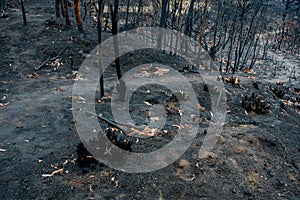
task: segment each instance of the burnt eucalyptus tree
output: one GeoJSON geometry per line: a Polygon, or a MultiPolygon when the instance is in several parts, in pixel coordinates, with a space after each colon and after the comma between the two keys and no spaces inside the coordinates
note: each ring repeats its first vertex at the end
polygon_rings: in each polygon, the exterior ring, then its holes
{"type": "Polygon", "coordinates": [[[78,28],[78,30],[80,33],[84,33],[84,31],[81,20],[80,7],[80,0],[74,0],[74,3],[75,15],[78,28]]]}
{"type": "Polygon", "coordinates": [[[261,10],[263,8],[261,3],[260,2],[262,1],[255,1],[241,0],[238,4],[238,8],[239,14],[238,21],[239,27],[238,25],[237,39],[235,47],[234,64],[233,69],[233,73],[235,73],[236,69],[239,67],[241,60],[246,48],[252,48],[250,47],[254,45],[249,45],[253,42],[260,29],[259,27],[255,26],[255,24],[259,24],[260,19],[258,14],[261,10]]]}
{"type": "Polygon", "coordinates": [[[22,10],[23,22],[25,26],[27,25],[27,21],[25,12],[25,8],[23,0],[20,0],[21,8],[22,10]]]}
{"type": "Polygon", "coordinates": [[[126,90],[126,86],[124,81],[121,79],[122,77],[120,60],[119,56],[119,52],[118,37],[116,36],[118,32],[118,22],[119,4],[119,0],[114,0],[114,5],[110,5],[111,16],[112,24],[112,35],[116,37],[113,37],[114,52],[116,60],[115,61],[116,68],[118,80],[119,82],[117,86],[117,90],[119,94],[119,100],[121,101],[125,101],[126,90]]]}
{"type": "Polygon", "coordinates": [[[100,83],[99,81],[100,89],[100,98],[104,97],[104,84],[103,75],[102,58],[102,54],[100,45],[102,41],[102,26],[103,16],[104,4],[104,0],[98,0],[98,8],[96,8],[97,14],[97,22],[98,40],[98,63],[100,78],[100,83]]]}
{"type": "MultiPolygon", "coordinates": [[[[170,0],[162,0],[161,16],[160,21],[159,27],[162,28],[166,28],[167,26],[167,9],[168,1],[170,0]]],[[[158,48],[160,49],[162,45],[163,33],[164,32],[160,31],[158,36],[157,47],[158,48]]]]}

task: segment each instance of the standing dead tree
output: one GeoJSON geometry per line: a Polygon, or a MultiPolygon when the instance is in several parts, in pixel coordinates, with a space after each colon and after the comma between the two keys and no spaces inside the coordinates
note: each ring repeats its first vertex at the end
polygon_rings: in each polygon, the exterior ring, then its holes
{"type": "Polygon", "coordinates": [[[125,30],[128,30],[128,25],[129,15],[130,1],[131,0],[127,0],[126,14],[125,25],[125,30]]]}
{"type": "MultiPolygon", "coordinates": [[[[166,28],[167,24],[166,22],[167,14],[167,10],[168,0],[162,0],[162,4],[161,15],[159,27],[162,28],[166,28]]],[[[160,49],[162,45],[163,33],[161,30],[159,33],[157,44],[157,48],[159,48],[160,49]]]]}
{"type": "MultiPolygon", "coordinates": [[[[204,8],[201,19],[200,31],[199,40],[200,48],[202,48],[203,42],[204,24],[205,26],[206,14],[207,10],[208,0],[205,0],[204,4],[204,8]]],[[[201,52],[200,49],[199,52],[201,52]]]]}
{"type": "Polygon", "coordinates": [[[97,18],[97,22],[98,38],[98,63],[100,78],[100,83],[99,81],[100,89],[100,98],[103,98],[104,96],[104,83],[103,76],[102,59],[101,47],[100,45],[102,41],[102,24],[103,16],[104,4],[104,0],[98,0],[97,18]]]}
{"type": "Polygon", "coordinates": [[[112,35],[114,36],[113,39],[115,59],[115,63],[116,67],[117,75],[119,82],[118,86],[117,84],[117,89],[119,96],[119,100],[121,101],[125,101],[126,90],[126,86],[124,81],[121,79],[122,77],[120,60],[119,56],[119,52],[118,37],[116,36],[118,32],[118,16],[119,4],[119,0],[115,0],[114,3],[114,5],[110,5],[111,16],[112,24],[112,35]]]}
{"type": "Polygon", "coordinates": [[[65,17],[64,6],[64,4],[62,0],[55,0],[55,7],[56,17],[59,18],[60,18],[60,14],[62,14],[63,17],[65,17]]]}
{"type": "Polygon", "coordinates": [[[63,0],[63,7],[64,13],[66,20],[66,25],[71,25],[70,19],[69,19],[68,4],[67,0],[63,0]]]}
{"type": "Polygon", "coordinates": [[[76,20],[78,28],[78,30],[80,33],[84,33],[84,31],[81,20],[80,13],[80,0],[74,0],[74,5],[76,20]]]}
{"type": "Polygon", "coordinates": [[[27,24],[26,13],[25,12],[24,1],[22,0],[20,0],[21,8],[22,8],[23,22],[26,27],[27,24]]]}
{"type": "Polygon", "coordinates": [[[192,32],[192,24],[193,26],[192,21],[193,21],[192,18],[193,18],[194,6],[196,0],[191,0],[190,3],[189,9],[187,15],[185,22],[185,27],[184,34],[190,37],[192,32]]]}

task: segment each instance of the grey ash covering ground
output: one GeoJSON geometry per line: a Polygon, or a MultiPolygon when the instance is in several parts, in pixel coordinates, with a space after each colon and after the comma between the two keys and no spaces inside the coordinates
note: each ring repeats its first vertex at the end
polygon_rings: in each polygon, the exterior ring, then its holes
{"type": "MultiPolygon", "coordinates": [[[[227,99],[227,116],[223,131],[214,149],[202,159],[198,159],[198,152],[206,132],[210,117],[210,108],[209,95],[203,82],[191,82],[202,107],[199,124],[200,128],[197,137],[187,152],[171,165],[158,171],[142,174],[130,174],[114,170],[90,158],[81,165],[76,162],[78,146],[81,143],[72,120],[72,87],[76,76],[75,72],[83,60],[85,54],[92,50],[96,44],[95,29],[87,31],[85,39],[80,39],[75,26],[69,28],[64,26],[62,21],[50,19],[54,16],[52,3],[48,2],[39,5],[34,1],[27,1],[28,27],[23,27],[20,11],[13,9],[9,9],[9,18],[0,18],[1,31],[0,36],[0,164],[0,199],[7,199],[300,199],[300,133],[299,82],[285,83],[281,86],[254,74],[239,72],[240,85],[226,83],[227,99]],[[33,68],[37,66],[50,56],[56,54],[67,46],[71,47],[62,54],[62,64],[55,70],[51,65],[34,72],[33,68]],[[283,96],[275,92],[274,88],[285,91],[283,96]],[[260,108],[268,109],[267,113],[259,113],[260,108]],[[44,175],[61,170],[49,177],[44,175]],[[74,60],[72,68],[70,57],[74,60]],[[39,17],[41,12],[46,17],[39,17]]],[[[130,100],[132,107],[131,113],[137,123],[143,124],[147,119],[147,106],[144,102],[154,103],[165,102],[167,106],[173,102],[169,110],[165,128],[168,132],[138,143],[132,147],[135,152],[151,151],[161,147],[170,141],[176,132],[176,128],[172,126],[180,116],[176,110],[180,106],[169,91],[156,85],[150,85],[149,88],[139,88],[130,100]],[[147,90],[154,91],[147,94],[147,90]]],[[[147,63],[153,55],[157,61],[180,70],[185,64],[183,60],[160,52],[149,53],[145,50],[136,55],[130,55],[122,60],[124,70],[131,66],[147,63]]],[[[105,101],[97,104],[96,108],[109,118],[111,115],[109,98],[105,101]]],[[[117,77],[113,66],[104,73],[107,79],[117,77]]],[[[198,75],[190,72],[181,72],[184,76],[191,77],[198,75]]],[[[89,155],[81,146],[83,156],[89,155]]],[[[225,79],[231,75],[223,75],[225,79]]]]}

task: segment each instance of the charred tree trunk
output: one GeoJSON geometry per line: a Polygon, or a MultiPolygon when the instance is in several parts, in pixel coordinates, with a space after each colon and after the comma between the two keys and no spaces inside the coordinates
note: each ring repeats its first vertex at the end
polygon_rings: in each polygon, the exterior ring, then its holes
{"type": "Polygon", "coordinates": [[[61,0],[55,0],[55,4],[56,18],[60,18],[60,8],[61,0]]]}
{"type": "MultiPolygon", "coordinates": [[[[220,24],[224,23],[223,18],[224,20],[224,12],[222,18],[221,17],[221,13],[223,8],[222,7],[223,1],[219,1],[218,3],[218,7],[217,16],[215,21],[214,30],[213,39],[213,43],[211,47],[209,49],[209,54],[212,59],[212,60],[216,60],[215,59],[217,53],[220,49],[222,45],[221,44],[221,36],[218,37],[218,42],[217,40],[219,24],[220,24]]],[[[226,25],[225,26],[226,28],[226,25]]],[[[226,38],[226,35],[225,36],[226,38]]]]}
{"type": "MultiPolygon", "coordinates": [[[[113,5],[110,5],[111,14],[112,22],[112,34],[113,36],[117,35],[118,31],[118,21],[117,16],[118,14],[119,0],[115,0],[114,8],[113,5]]],[[[116,67],[118,79],[121,79],[122,76],[121,71],[119,56],[118,42],[118,38],[116,37],[115,37],[113,39],[114,44],[114,48],[116,60],[116,67]]]]}
{"type": "Polygon", "coordinates": [[[70,26],[71,24],[69,17],[68,8],[68,4],[67,0],[63,0],[63,5],[64,3],[63,9],[64,7],[64,12],[66,20],[66,25],[70,26]]]}
{"type": "MultiPolygon", "coordinates": [[[[160,23],[159,27],[162,28],[166,28],[166,24],[167,12],[167,8],[168,0],[162,0],[162,9],[161,14],[160,23]]],[[[161,30],[159,33],[157,44],[157,47],[160,49],[162,45],[163,33],[161,30]]]]}
{"type": "Polygon", "coordinates": [[[74,5],[76,20],[77,22],[78,30],[80,33],[84,33],[83,27],[82,24],[80,14],[80,1],[78,0],[74,0],[74,5]]]}
{"type": "Polygon", "coordinates": [[[178,11],[179,15],[178,13],[177,26],[176,38],[175,47],[175,53],[173,54],[177,54],[178,44],[179,37],[179,33],[177,32],[181,31],[181,26],[180,28],[181,24],[181,14],[183,6],[183,0],[180,0],[180,3],[178,11]]]}
{"type": "Polygon", "coordinates": [[[185,21],[185,27],[184,34],[190,36],[191,36],[192,22],[192,15],[194,10],[194,6],[195,0],[191,0],[190,5],[188,12],[187,17],[185,21]]]}
{"type": "Polygon", "coordinates": [[[143,0],[139,0],[138,7],[138,11],[137,22],[136,23],[137,27],[140,25],[141,17],[143,13],[143,0]]]}
{"type": "Polygon", "coordinates": [[[115,0],[114,2],[114,6],[112,5],[110,5],[111,14],[112,24],[112,32],[113,36],[114,50],[116,60],[115,61],[117,74],[119,82],[117,86],[117,90],[119,95],[119,101],[125,101],[126,90],[126,86],[124,81],[121,79],[122,77],[120,60],[119,55],[118,39],[116,35],[117,35],[118,31],[118,14],[119,4],[119,0],[115,0]]]}
{"type": "Polygon", "coordinates": [[[257,49],[259,38],[258,36],[255,42],[255,44],[253,48],[253,54],[249,68],[250,69],[253,67],[256,62],[257,58],[257,52],[256,54],[257,50],[257,49]]]}
{"type": "Polygon", "coordinates": [[[63,0],[60,0],[61,12],[63,17],[65,17],[64,4],[63,0]]]}
{"type": "Polygon", "coordinates": [[[208,0],[205,0],[204,5],[204,7],[201,19],[200,29],[200,33],[199,40],[200,48],[202,48],[203,42],[204,24],[205,25],[206,14],[208,2],[208,0]]]}
{"type": "Polygon", "coordinates": [[[125,26],[125,30],[128,30],[128,22],[129,14],[130,0],[127,0],[127,4],[126,13],[126,17],[125,26]]]}
{"type": "Polygon", "coordinates": [[[100,45],[102,41],[102,24],[103,14],[104,4],[104,0],[98,0],[97,21],[98,39],[98,63],[100,78],[100,83],[99,81],[100,89],[100,97],[103,98],[104,96],[104,84],[103,75],[102,60],[101,47],[100,45]]]}
{"type": "Polygon", "coordinates": [[[230,37],[229,41],[230,39],[230,45],[228,50],[227,61],[226,68],[226,72],[227,74],[229,70],[229,66],[231,65],[231,55],[232,51],[236,36],[236,22],[237,14],[235,14],[233,21],[231,25],[231,32],[229,36],[230,37]]]}
{"type": "Polygon", "coordinates": [[[24,4],[23,0],[20,0],[20,2],[22,10],[23,22],[25,26],[27,25],[27,21],[26,16],[24,4]]]}

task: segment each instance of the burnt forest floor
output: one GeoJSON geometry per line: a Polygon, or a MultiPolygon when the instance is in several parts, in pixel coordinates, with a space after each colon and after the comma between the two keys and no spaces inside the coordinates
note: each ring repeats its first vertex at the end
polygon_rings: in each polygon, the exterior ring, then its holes
{"type": "MultiPolygon", "coordinates": [[[[17,5],[8,9],[9,18],[0,18],[0,150],[0,199],[298,199],[300,195],[300,86],[298,82],[277,84],[253,72],[240,72],[236,75],[239,79],[239,84],[230,83],[230,75],[224,75],[227,100],[226,119],[222,132],[214,149],[203,158],[198,160],[198,152],[206,132],[210,116],[209,95],[203,82],[191,81],[201,106],[201,128],[190,148],[174,163],[155,172],[132,174],[118,171],[100,163],[91,163],[79,165],[77,161],[77,145],[81,142],[76,130],[72,114],[72,90],[74,82],[77,77],[76,72],[87,55],[97,45],[96,23],[88,17],[84,23],[86,31],[84,38],[79,35],[72,16],[72,27],[65,27],[63,19],[55,19],[53,2],[26,1],[28,26],[23,26],[20,10],[17,5]],[[46,66],[36,71],[33,69],[49,57],[53,57],[67,47],[58,63],[46,66]]],[[[147,119],[148,106],[161,102],[166,103],[168,118],[165,133],[133,145],[133,152],[147,152],[157,149],[172,140],[176,131],[175,122],[180,116],[177,112],[181,109],[170,91],[153,86],[138,89],[130,101],[133,105],[130,111],[136,123],[143,124],[147,119]]],[[[122,60],[124,70],[131,66],[147,63],[151,59],[179,70],[185,65],[184,61],[175,57],[171,59],[167,54],[145,50],[136,55],[130,55],[122,60]]],[[[112,86],[107,84],[107,99],[97,103],[96,109],[108,118],[112,117],[109,109],[112,86]]],[[[112,65],[105,73],[105,80],[115,79],[116,75],[115,69],[112,65]]],[[[181,72],[184,76],[192,78],[198,75],[190,72],[181,72]]],[[[105,39],[110,33],[105,33],[105,39]]]]}

